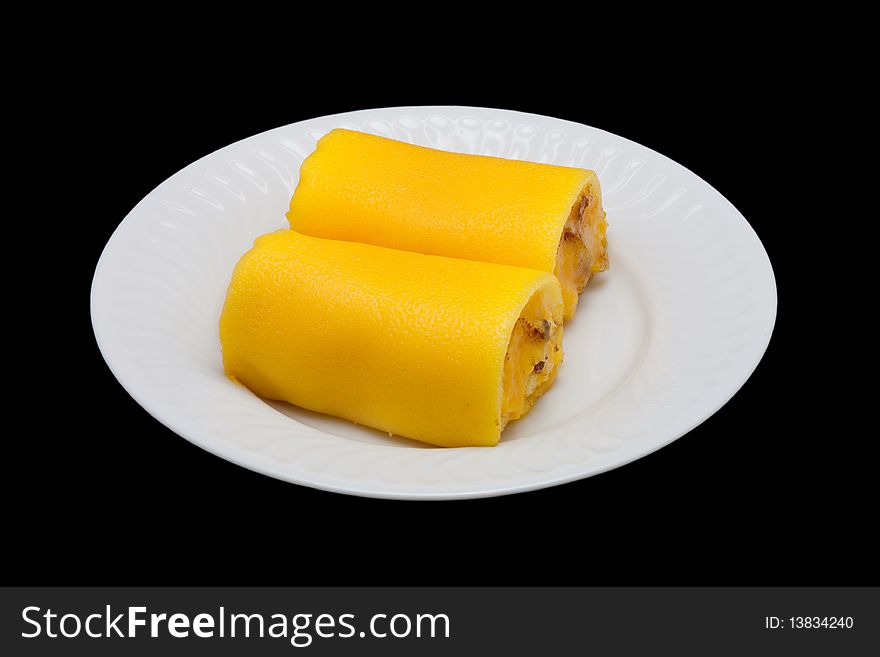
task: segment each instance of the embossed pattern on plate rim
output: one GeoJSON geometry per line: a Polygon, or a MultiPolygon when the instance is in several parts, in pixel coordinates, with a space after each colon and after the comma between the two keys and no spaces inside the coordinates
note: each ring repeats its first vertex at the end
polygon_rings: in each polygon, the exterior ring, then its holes
{"type": "MultiPolygon", "coordinates": [[[[113,373],[140,404],[166,426],[209,451],[245,467],[289,481],[338,492],[380,497],[427,499],[479,497],[525,491],[575,480],[616,467],[652,452],[692,429],[721,407],[745,383],[767,347],[775,320],[776,294],[772,268],[761,243],[741,214],[705,181],[668,158],[628,140],[588,126],[521,112],[465,107],[405,107],[358,111],[313,119],[264,132],[209,154],[165,180],[131,211],[108,242],[97,267],[92,292],[92,317],[98,344],[113,373]],[[727,342],[708,356],[743,355],[739,363],[713,366],[712,376],[728,375],[709,397],[706,371],[688,380],[681,372],[667,391],[643,391],[622,422],[620,412],[569,423],[530,439],[513,441],[504,449],[410,450],[331,444],[321,432],[283,417],[255,416],[247,391],[219,388],[223,383],[202,381],[179,362],[154,367],[170,388],[187,391],[179,398],[162,397],[157,379],[148,380],[146,366],[132,366],[131,351],[173,357],[190,337],[164,325],[143,323],[144,309],[122,308],[139,288],[142,301],[157,303],[142,288],[122,286],[122,279],[144,283],[143,273],[112,277],[125,270],[109,266],[114,254],[137,255],[130,240],[141,228],[140,242],[160,245],[149,257],[168,254],[168,233],[195,230],[146,206],[163,197],[162,210],[184,218],[214,216],[239,202],[292,192],[293,164],[309,151],[312,141],[331,124],[355,127],[381,133],[381,125],[417,130],[442,141],[441,128],[463,127],[464,139],[479,129],[485,144],[493,124],[506,126],[512,140],[497,143],[501,155],[590,166],[602,174],[609,211],[622,235],[629,231],[633,245],[650,234],[657,253],[656,269],[695,298],[712,305],[714,291],[728,291],[728,305],[741,303],[742,311],[729,316],[749,327],[741,333],[745,343],[734,348],[735,335],[710,334],[710,338],[727,342]],[[727,277],[712,289],[682,266],[675,270],[676,236],[703,242],[703,251],[719,256],[710,263],[727,277]],[[635,194],[619,196],[629,185],[653,167],[655,172],[635,194]],[[598,157],[571,161],[579,147],[589,149],[604,142],[598,157]],[[529,144],[536,135],[543,135],[543,152],[531,152],[529,144]],[[238,445],[217,437],[232,426],[238,445]],[[670,217],[689,227],[676,235],[670,217]],[[688,181],[686,187],[668,185],[670,177],[688,181]],[[225,396],[218,410],[212,397],[217,391],[225,396]],[[652,199],[639,215],[627,211],[652,199]],[[696,198],[683,209],[679,207],[690,191],[696,198]],[[698,396],[668,396],[677,388],[698,396]],[[405,479],[396,473],[411,471],[422,477],[405,479]],[[677,421],[661,424],[674,408],[677,421]],[[562,158],[558,150],[566,145],[573,154],[562,158]],[[379,476],[378,462],[392,463],[379,476]],[[748,279],[742,286],[732,286],[738,276],[748,279]],[[587,427],[593,442],[582,440],[587,427]],[[705,219],[709,205],[717,214],[705,219]],[[740,250],[724,251],[727,242],[740,250]],[[245,417],[244,424],[235,425],[236,417],[245,417]],[[661,429],[645,429],[660,421],[661,429]],[[213,188],[192,180],[212,182],[213,188]]],[[[675,310],[676,288],[666,290],[667,319],[686,334],[694,309],[675,310]]],[[[204,262],[211,262],[224,239],[218,228],[198,234],[214,247],[195,240],[204,262]]],[[[175,306],[175,314],[197,323],[211,314],[196,300],[175,306]]],[[[678,349],[686,358],[694,343],[674,345],[676,339],[667,339],[668,349],[678,349]]],[[[180,293],[176,280],[165,278],[168,298],[180,293]]],[[[661,385],[665,371],[637,383],[661,385]]],[[[173,263],[180,274],[198,277],[198,271],[186,271],[182,260],[173,263]]],[[[716,328],[729,320],[725,315],[714,322],[716,328]]]]}

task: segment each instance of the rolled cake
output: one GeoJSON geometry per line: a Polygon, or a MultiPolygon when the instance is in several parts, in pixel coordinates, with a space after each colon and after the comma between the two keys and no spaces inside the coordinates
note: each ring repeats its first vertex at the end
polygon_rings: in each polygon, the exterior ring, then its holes
{"type": "Polygon", "coordinates": [[[607,270],[606,223],[598,177],[590,170],[475,155],[453,153],[414,145],[346,129],[335,129],[320,139],[315,150],[302,164],[299,183],[291,200],[288,216],[292,229],[313,236],[359,242],[423,253],[525,267],[557,274],[562,287],[566,319],[570,318],[592,273],[607,270]]]}
{"type": "Polygon", "coordinates": [[[225,373],[261,397],[283,401],[395,434],[442,446],[496,445],[506,424],[528,413],[537,398],[552,385],[562,359],[563,303],[557,278],[545,272],[498,264],[427,255],[359,243],[320,239],[285,230],[261,236],[236,265],[220,319],[220,333],[225,373]]]}

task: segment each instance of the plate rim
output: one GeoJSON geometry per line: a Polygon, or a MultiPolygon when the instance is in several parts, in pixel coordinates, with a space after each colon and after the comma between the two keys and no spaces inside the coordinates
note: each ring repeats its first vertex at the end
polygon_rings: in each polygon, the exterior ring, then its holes
{"type": "MultiPolygon", "coordinates": [[[[485,498],[529,492],[585,479],[628,464],[653,453],[686,435],[716,413],[740,391],[764,358],[775,331],[778,309],[778,288],[773,264],[764,244],[744,214],[719,190],[686,166],[651,148],[621,135],[584,123],[537,113],[510,109],[465,105],[404,105],[372,107],[311,117],[273,127],[224,145],[199,157],[171,174],[145,194],[122,218],[106,242],[96,263],[90,288],[90,317],[94,338],[104,361],[118,383],[150,416],[177,435],[216,457],[265,476],[328,492],[379,499],[433,501],[485,498]],[[178,175],[220,152],[273,132],[314,120],[341,119],[361,115],[367,112],[392,110],[421,112],[428,111],[460,111],[496,112],[557,122],[588,129],[609,136],[646,151],[684,170],[710,189],[735,211],[749,233],[767,267],[770,294],[768,299],[769,321],[753,361],[744,367],[741,377],[731,378],[729,393],[687,424],[687,429],[672,431],[672,436],[652,442],[650,446],[616,460],[587,467],[575,473],[550,476],[535,481],[516,484],[502,483],[461,491],[401,491],[386,489],[360,488],[356,485],[338,485],[304,473],[293,475],[276,464],[246,453],[219,449],[218,444],[202,438],[197,427],[182,427],[176,414],[163,414],[158,406],[143,397],[121,374],[122,367],[102,336],[96,316],[97,283],[107,261],[107,254],[117,241],[125,223],[154,193],[178,175]]],[[[482,449],[476,447],[455,449],[482,449]]]]}

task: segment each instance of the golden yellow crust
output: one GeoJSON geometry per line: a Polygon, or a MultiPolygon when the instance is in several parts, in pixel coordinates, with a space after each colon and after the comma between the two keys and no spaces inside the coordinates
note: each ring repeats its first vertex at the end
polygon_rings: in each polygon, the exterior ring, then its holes
{"type": "Polygon", "coordinates": [[[559,274],[566,293],[566,317],[572,315],[581,288],[567,272],[585,267],[588,273],[606,270],[605,221],[598,178],[594,172],[583,169],[435,150],[345,129],[335,129],[320,139],[315,150],[303,163],[287,217],[293,229],[313,236],[366,243],[416,252],[526,267],[559,274]],[[558,254],[566,234],[566,226],[586,195],[592,199],[585,218],[574,233],[586,246],[562,255],[563,267],[558,270],[558,254]]]}
{"type": "MultiPolygon", "coordinates": [[[[260,237],[235,267],[220,320],[220,333],[225,372],[262,397],[287,401],[308,409],[341,417],[385,431],[442,446],[495,445],[506,421],[527,411],[539,393],[533,389],[518,402],[507,401],[517,394],[505,380],[505,362],[518,318],[561,324],[564,307],[557,279],[545,272],[481,262],[426,255],[343,241],[319,239],[284,230],[260,237]]],[[[543,381],[541,392],[550,385],[543,381]]]]}

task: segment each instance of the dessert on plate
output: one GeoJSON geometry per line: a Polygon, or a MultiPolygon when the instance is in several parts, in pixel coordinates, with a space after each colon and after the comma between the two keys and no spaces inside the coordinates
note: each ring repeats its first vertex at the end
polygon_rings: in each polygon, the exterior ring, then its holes
{"type": "Polygon", "coordinates": [[[494,157],[449,152],[415,145],[347,129],[334,129],[319,140],[316,149],[302,164],[299,182],[290,202],[288,218],[293,230],[318,237],[366,243],[409,251],[532,268],[554,274],[559,278],[565,305],[565,320],[572,318],[580,295],[592,274],[607,270],[606,221],[598,176],[590,170],[494,157]]]}
{"type": "Polygon", "coordinates": [[[537,399],[551,387],[562,361],[563,299],[557,278],[542,270],[423,254],[360,243],[312,237],[285,229],[259,237],[235,267],[219,323],[224,369],[228,375],[263,398],[285,401],[394,434],[441,446],[489,446],[497,443],[506,424],[528,413],[537,399]]]}

